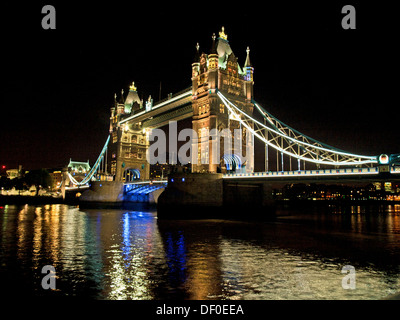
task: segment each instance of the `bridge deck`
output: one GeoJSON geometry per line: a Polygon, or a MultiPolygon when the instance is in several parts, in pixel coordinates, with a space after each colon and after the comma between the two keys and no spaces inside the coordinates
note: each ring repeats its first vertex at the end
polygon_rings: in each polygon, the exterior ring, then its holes
{"type": "Polygon", "coordinates": [[[174,118],[174,120],[180,120],[192,116],[191,111],[192,89],[190,88],[180,92],[173,96],[157,103],[149,110],[144,110],[130,116],[120,121],[120,124],[133,121],[136,122],[146,121],[150,122],[144,127],[150,127],[154,128],[164,125],[164,123],[168,123],[169,118],[174,118]],[[177,108],[190,104],[190,108],[183,108],[183,110],[177,110],[177,108]],[[170,117],[165,117],[165,114],[169,114],[171,112],[175,113],[170,117]],[[164,117],[160,118],[159,121],[153,120],[157,118],[164,113],[164,117]],[[157,122],[162,122],[161,125],[157,122]],[[177,112],[180,114],[175,114],[177,112]]]}
{"type": "MultiPolygon", "coordinates": [[[[223,175],[223,179],[256,179],[260,178],[282,180],[286,178],[300,178],[312,177],[310,178],[324,177],[326,178],[335,176],[338,177],[357,177],[365,176],[367,177],[378,176],[380,172],[378,167],[372,168],[356,168],[336,169],[314,170],[287,171],[271,172],[238,173],[227,174],[223,175]]],[[[396,178],[400,178],[400,167],[394,167],[390,169],[390,174],[396,176],[396,178]]]]}

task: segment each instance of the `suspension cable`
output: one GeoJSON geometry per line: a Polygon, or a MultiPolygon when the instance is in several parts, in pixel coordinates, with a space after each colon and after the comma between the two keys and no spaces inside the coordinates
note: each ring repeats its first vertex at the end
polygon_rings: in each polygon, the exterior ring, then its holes
{"type": "MultiPolygon", "coordinates": [[[[302,141],[290,136],[278,128],[272,123],[272,124],[277,130],[269,127],[254,119],[235,105],[224,96],[221,92],[217,92],[217,93],[221,100],[227,108],[234,116],[237,120],[259,139],[268,145],[281,152],[287,155],[310,162],[319,164],[338,165],[358,165],[372,163],[377,163],[377,157],[352,154],[329,146],[318,142],[296,131],[295,132],[302,137],[310,140],[321,145],[313,145],[306,141],[302,141]],[[262,128],[270,132],[276,136],[285,139],[290,148],[292,144],[300,145],[307,152],[302,155],[298,153],[288,151],[287,148],[283,148],[283,146],[279,146],[279,143],[275,144],[258,133],[262,128]],[[332,153],[347,158],[342,161],[329,159],[328,156],[332,157],[332,153]],[[308,153],[316,156],[316,159],[310,158],[303,155],[308,153]],[[256,124],[260,130],[254,130],[253,125],[256,124]],[[241,118],[240,113],[244,116],[245,121],[241,118]],[[319,150],[325,152],[325,153],[320,154],[319,150]]],[[[271,119],[266,118],[267,119],[271,124],[271,119]]]]}

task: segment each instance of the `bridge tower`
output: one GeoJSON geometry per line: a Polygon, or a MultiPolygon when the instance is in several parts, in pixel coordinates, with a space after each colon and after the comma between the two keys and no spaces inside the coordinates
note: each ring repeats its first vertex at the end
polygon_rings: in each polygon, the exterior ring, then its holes
{"type": "Polygon", "coordinates": [[[114,105],[111,109],[110,126],[110,131],[111,139],[108,148],[108,160],[110,174],[115,176],[115,181],[120,182],[138,180],[148,180],[150,173],[150,166],[146,159],[146,151],[149,145],[148,140],[146,136],[147,132],[142,127],[142,123],[138,122],[126,123],[122,125],[119,123],[123,117],[139,112],[143,109],[143,101],[139,99],[137,89],[133,82],[129,89],[129,94],[125,98],[122,90],[119,102],[115,94],[114,105]]]}
{"type": "MultiPolygon", "coordinates": [[[[212,142],[207,133],[214,129],[220,132],[225,129],[230,129],[232,136],[232,147],[233,145],[234,129],[242,129],[242,155],[245,160],[241,163],[235,163],[236,168],[242,165],[243,172],[254,172],[254,146],[251,138],[246,141],[245,128],[241,128],[239,122],[231,117],[227,109],[217,95],[218,90],[249,115],[253,115],[253,79],[254,69],[250,62],[249,51],[247,47],[247,55],[243,69],[238,63],[238,59],[233,52],[223,26],[218,38],[213,34],[212,39],[212,46],[209,54],[199,52],[199,43],[196,47],[196,53],[192,67],[192,106],[193,110],[192,127],[198,134],[197,153],[197,164],[192,163],[192,172],[217,172],[232,169],[232,162],[228,159],[238,159],[237,155],[233,155],[231,150],[223,150],[224,142],[220,142],[220,163],[213,163],[213,153],[212,142]],[[250,152],[246,155],[246,145],[250,152]]],[[[192,151],[196,157],[195,146],[192,151]]]]}

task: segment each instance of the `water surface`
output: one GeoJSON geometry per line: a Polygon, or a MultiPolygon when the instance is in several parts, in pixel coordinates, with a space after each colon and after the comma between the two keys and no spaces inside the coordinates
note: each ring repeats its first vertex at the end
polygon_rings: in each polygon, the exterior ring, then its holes
{"type": "Polygon", "coordinates": [[[95,299],[219,299],[249,299],[256,300],[279,299],[381,299],[399,291],[400,266],[400,206],[335,208],[280,209],[278,219],[272,222],[245,222],[221,220],[158,221],[156,212],[108,209],[83,209],[67,205],[53,204],[49,205],[4,205],[0,207],[0,272],[1,290],[11,296],[46,297],[73,297],[95,299]],[[56,290],[44,290],[40,284],[44,275],[40,272],[44,265],[53,265],[56,271],[56,290]],[[342,288],[342,268],[347,265],[354,266],[356,273],[356,288],[347,290],[342,288]]]}

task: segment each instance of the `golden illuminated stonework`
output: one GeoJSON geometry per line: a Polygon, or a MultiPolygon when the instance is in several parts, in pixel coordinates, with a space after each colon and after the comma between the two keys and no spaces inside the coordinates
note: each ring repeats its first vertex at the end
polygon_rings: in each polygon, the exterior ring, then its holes
{"type": "Polygon", "coordinates": [[[222,27],[222,29],[219,33],[219,37],[222,39],[227,40],[227,36],[224,31],[224,27],[222,27]]]}
{"type": "Polygon", "coordinates": [[[134,83],[133,81],[130,87],[130,91],[137,91],[137,89],[134,84],[134,83]]]}

